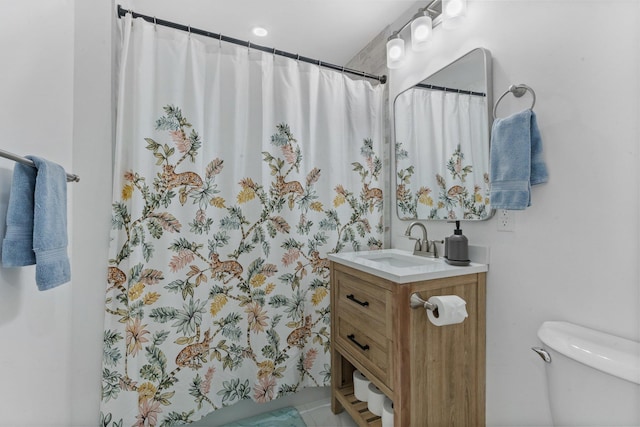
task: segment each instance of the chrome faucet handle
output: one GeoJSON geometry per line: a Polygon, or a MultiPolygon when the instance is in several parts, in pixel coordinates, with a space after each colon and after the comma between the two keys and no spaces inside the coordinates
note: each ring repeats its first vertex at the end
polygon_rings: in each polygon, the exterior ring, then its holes
{"type": "MultiPolygon", "coordinates": [[[[422,240],[419,238],[414,237],[410,236],[407,236],[409,240],[413,240],[417,242],[415,243],[414,247],[414,251],[422,251],[422,240]]],[[[428,245],[428,242],[427,243],[428,245]]]]}
{"type": "MultiPolygon", "coordinates": [[[[431,241],[430,242],[430,247],[434,250],[432,250],[434,258],[438,258],[438,251],[436,243],[444,244],[444,240],[433,240],[431,241]]],[[[428,246],[427,251],[430,251],[428,246]]]]}

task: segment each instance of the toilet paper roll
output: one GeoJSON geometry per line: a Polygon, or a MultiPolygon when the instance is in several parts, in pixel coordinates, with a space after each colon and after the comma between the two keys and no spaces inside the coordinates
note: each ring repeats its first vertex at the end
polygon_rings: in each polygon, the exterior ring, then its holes
{"type": "Polygon", "coordinates": [[[382,422],[382,427],[394,427],[394,419],[393,402],[386,396],[383,403],[382,422]]]}
{"type": "Polygon", "coordinates": [[[375,415],[381,416],[384,402],[385,396],[378,388],[378,387],[371,383],[368,387],[368,395],[367,406],[369,411],[375,415]]]}
{"type": "Polygon", "coordinates": [[[368,398],[368,388],[370,381],[359,371],[357,370],[353,372],[354,396],[360,401],[367,402],[368,398]]]}
{"type": "Polygon", "coordinates": [[[437,318],[433,310],[427,310],[427,314],[428,318],[434,325],[439,326],[462,323],[468,315],[466,308],[466,301],[455,295],[445,295],[443,296],[434,296],[429,298],[428,301],[437,306],[437,318]]]}

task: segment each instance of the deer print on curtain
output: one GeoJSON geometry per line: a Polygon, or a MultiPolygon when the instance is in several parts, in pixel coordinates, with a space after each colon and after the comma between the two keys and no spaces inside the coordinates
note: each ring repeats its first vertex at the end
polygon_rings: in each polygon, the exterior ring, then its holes
{"type": "Polygon", "coordinates": [[[490,210],[489,205],[490,183],[488,174],[484,172],[482,183],[468,182],[467,176],[473,172],[473,166],[464,162],[464,155],[459,144],[456,146],[451,156],[441,168],[447,172],[443,175],[434,172],[433,177],[427,177],[424,173],[419,177],[425,182],[435,182],[437,194],[427,185],[412,184],[412,178],[416,171],[416,166],[412,164],[411,157],[401,142],[396,142],[395,150],[396,166],[396,196],[398,213],[405,218],[450,219],[478,219],[485,218],[490,210]]]}
{"type": "Polygon", "coordinates": [[[360,159],[351,159],[350,179],[345,182],[317,167],[303,168],[305,149],[286,123],[276,125],[267,151],[250,153],[261,156],[264,169],[253,176],[235,176],[224,157],[202,158],[201,148],[205,143],[178,106],[167,105],[155,126],[159,136],[140,141],[153,168],[122,170],[118,198],[113,202],[112,225],[114,235],[107,279],[101,426],[169,426],[190,423],[217,409],[247,398],[263,403],[309,386],[328,385],[330,377],[329,349],[329,263],[325,254],[343,251],[381,248],[383,195],[379,187],[382,164],[369,137],[360,140],[360,159]],[[229,173],[237,186],[226,189],[219,182],[229,173]]]}

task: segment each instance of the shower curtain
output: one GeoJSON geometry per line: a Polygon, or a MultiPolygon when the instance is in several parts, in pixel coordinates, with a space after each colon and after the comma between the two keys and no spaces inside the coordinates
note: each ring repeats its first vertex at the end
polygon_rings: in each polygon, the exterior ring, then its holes
{"type": "Polygon", "coordinates": [[[487,106],[487,97],[459,93],[414,88],[401,93],[394,101],[396,145],[396,189],[398,213],[404,218],[422,218],[450,220],[461,219],[484,219],[492,212],[489,203],[489,152],[487,106]]]}
{"type": "Polygon", "coordinates": [[[309,386],[328,386],[330,377],[329,336],[329,253],[382,247],[382,164],[380,158],[382,134],[382,87],[297,61],[156,26],[128,15],[122,22],[111,243],[106,294],[101,419],[101,426],[166,426],[186,424],[243,399],[266,402],[309,386]]]}

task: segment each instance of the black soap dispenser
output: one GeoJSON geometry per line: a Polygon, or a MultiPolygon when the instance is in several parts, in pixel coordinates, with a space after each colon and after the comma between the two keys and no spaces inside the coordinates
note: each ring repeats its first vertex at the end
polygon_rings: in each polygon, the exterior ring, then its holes
{"type": "Polygon", "coordinates": [[[445,258],[446,262],[452,265],[461,266],[467,266],[470,262],[468,254],[468,238],[462,234],[462,230],[460,228],[460,221],[456,221],[456,228],[453,235],[452,235],[446,239],[445,258]]]}

